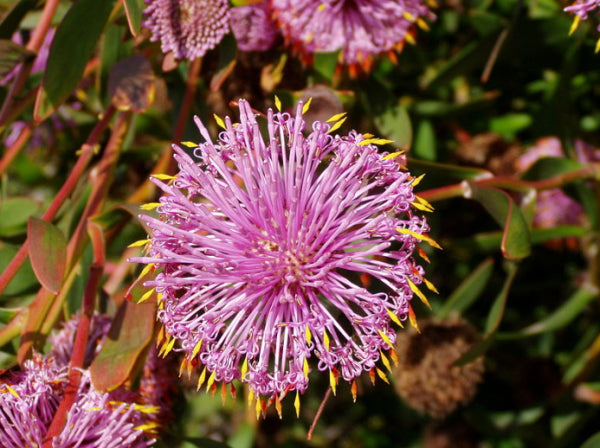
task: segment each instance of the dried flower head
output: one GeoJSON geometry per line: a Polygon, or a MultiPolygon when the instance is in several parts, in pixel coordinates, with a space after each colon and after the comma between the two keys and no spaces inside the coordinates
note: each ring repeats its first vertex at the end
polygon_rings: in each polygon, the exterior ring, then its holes
{"type": "MultiPolygon", "coordinates": [[[[69,382],[66,366],[57,364],[51,356],[45,357],[36,354],[32,359],[25,362],[23,370],[11,373],[0,379],[0,446],[7,448],[40,447],[69,382]]],[[[131,403],[127,392],[121,389],[108,393],[100,393],[93,388],[88,371],[84,369],[74,403],[67,415],[67,421],[61,433],[53,439],[52,446],[58,448],[70,447],[93,448],[115,448],[119,447],[138,448],[151,446],[155,441],[146,434],[147,415],[156,411],[152,408],[131,403]]]]}
{"type": "Polygon", "coordinates": [[[451,413],[459,406],[468,403],[473,397],[482,378],[484,367],[483,356],[462,366],[453,366],[455,362],[479,341],[479,336],[475,328],[458,318],[451,318],[443,321],[429,320],[421,322],[421,332],[400,332],[397,341],[399,362],[394,375],[396,391],[416,411],[425,412],[434,417],[441,418],[451,413]]]}
{"type": "Polygon", "coordinates": [[[268,0],[253,4],[233,7],[230,12],[230,25],[237,42],[238,48],[243,51],[265,51],[271,48],[276,42],[278,35],[277,27],[272,17],[272,13],[268,0]]]}
{"type": "Polygon", "coordinates": [[[314,53],[340,51],[340,62],[354,70],[359,68],[369,72],[374,57],[384,52],[395,60],[394,51],[402,51],[405,41],[414,42],[413,32],[413,24],[427,28],[424,18],[433,19],[433,15],[423,0],[272,0],[273,9],[286,42],[307,59],[314,53]]]}
{"type": "Polygon", "coordinates": [[[412,316],[410,301],[414,294],[427,301],[418,284],[434,289],[412,255],[421,240],[438,246],[426,233],[429,229],[425,219],[414,213],[416,209],[431,210],[431,206],[412,192],[419,180],[405,170],[401,153],[380,153],[375,145],[389,142],[352,131],[347,136],[333,135],[345,118],[336,115],[329,123],[317,121],[306,131],[301,102],[294,115],[268,110],[264,134],[253,110],[245,100],[239,100],[240,122],[217,119],[224,129],[214,143],[200,119],[195,121],[206,143],[186,143],[194,157],[175,145],[174,149],[180,172],[175,177],[159,176],[153,180],[163,192],[160,202],[147,206],[156,208],[160,217],[140,216],[152,232],[151,238],[134,244],[146,245],[150,254],[132,260],[156,268],[156,279],[145,282],[159,294],[159,319],[165,329],[164,352],[170,350],[177,339],[186,357],[183,364],[201,366],[200,385],[207,380],[207,389],[238,379],[247,384],[257,399],[257,413],[266,404],[265,397],[277,403],[288,391],[306,391],[311,365],[328,372],[334,392],[339,375],[349,383],[366,371],[386,377],[376,365],[379,360],[389,366],[385,353],[393,347],[395,332],[390,325],[412,316]]]}
{"type": "Polygon", "coordinates": [[[215,48],[229,31],[229,4],[227,0],[146,0],[147,5],[144,12],[146,19],[142,24],[152,32],[151,41],[161,41],[161,48],[164,53],[172,52],[175,58],[191,60],[201,57],[209,50],[215,48]]]}

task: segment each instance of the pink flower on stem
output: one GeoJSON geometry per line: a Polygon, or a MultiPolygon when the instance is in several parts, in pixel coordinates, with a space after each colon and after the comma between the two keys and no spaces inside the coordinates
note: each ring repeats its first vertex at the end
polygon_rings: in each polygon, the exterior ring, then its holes
{"type": "Polygon", "coordinates": [[[380,153],[375,145],[390,142],[353,131],[346,135],[333,135],[344,120],[342,113],[327,122],[317,121],[306,131],[301,102],[293,114],[269,110],[266,117],[259,119],[246,100],[239,100],[240,122],[217,119],[223,128],[215,142],[199,119],[195,120],[205,143],[173,146],[180,171],[175,177],[157,176],[152,180],[163,192],[160,202],[146,206],[158,210],[158,217],[140,216],[153,234],[146,243],[148,255],[130,260],[156,269],[157,277],[145,283],[159,294],[159,319],[164,327],[164,353],[173,347],[176,339],[185,355],[184,366],[198,365],[201,371],[198,387],[207,382],[207,389],[216,388],[216,382],[230,383],[236,379],[248,384],[258,413],[274,400],[278,411],[280,400],[290,391],[305,392],[311,369],[328,372],[334,393],[339,378],[352,383],[352,393],[356,392],[355,378],[366,372],[386,378],[378,363],[389,366],[396,333],[391,323],[415,318],[410,303],[414,293],[427,302],[418,285],[423,284],[436,291],[413,256],[421,240],[437,246],[426,234],[429,225],[415,210],[431,210],[431,206],[412,192],[419,180],[406,171],[401,153],[380,153]]]}

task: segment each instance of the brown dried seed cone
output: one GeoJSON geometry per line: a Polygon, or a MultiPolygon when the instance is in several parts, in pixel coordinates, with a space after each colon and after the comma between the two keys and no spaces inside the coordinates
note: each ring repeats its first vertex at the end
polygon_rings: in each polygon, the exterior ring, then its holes
{"type": "Polygon", "coordinates": [[[421,333],[411,330],[398,332],[397,345],[399,361],[394,371],[394,382],[397,393],[405,400],[408,405],[419,412],[426,413],[435,418],[442,418],[450,414],[459,406],[468,403],[476,393],[477,385],[481,382],[484,369],[484,361],[483,356],[464,366],[453,366],[454,362],[470,349],[480,339],[477,332],[472,326],[456,317],[443,320],[432,319],[419,322],[421,333]]]}

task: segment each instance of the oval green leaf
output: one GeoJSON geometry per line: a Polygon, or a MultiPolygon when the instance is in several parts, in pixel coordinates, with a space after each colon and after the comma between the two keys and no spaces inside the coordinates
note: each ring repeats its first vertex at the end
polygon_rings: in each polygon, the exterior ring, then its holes
{"type": "Polygon", "coordinates": [[[27,230],[29,255],[32,267],[37,278],[44,287],[56,295],[61,287],[63,282],[66,266],[66,240],[63,234],[57,227],[46,221],[30,216],[27,230]]]}
{"type": "Polygon", "coordinates": [[[515,260],[521,259],[527,257],[531,251],[530,233],[526,222],[520,210],[511,197],[504,191],[488,187],[479,187],[473,183],[469,183],[470,190],[464,195],[481,203],[488,212],[500,225],[503,229],[501,248],[504,257],[508,259],[515,260]]]}
{"type": "Polygon", "coordinates": [[[40,204],[33,199],[16,197],[4,201],[0,201],[0,237],[9,237],[25,233],[27,224],[28,218],[38,212],[40,208],[40,204]]]}
{"type": "Polygon", "coordinates": [[[42,83],[41,95],[46,97],[49,102],[55,107],[59,106],[75,89],[83,74],[86,65],[91,57],[114,6],[116,0],[78,0],[70,8],[58,27],[50,49],[47,66],[42,83]]]}
{"type": "Polygon", "coordinates": [[[93,384],[96,389],[102,391],[110,391],[122,385],[130,376],[135,369],[141,357],[153,339],[156,305],[156,300],[150,300],[141,304],[125,301],[121,305],[113,321],[106,341],[100,352],[91,364],[90,369],[93,384]]]}

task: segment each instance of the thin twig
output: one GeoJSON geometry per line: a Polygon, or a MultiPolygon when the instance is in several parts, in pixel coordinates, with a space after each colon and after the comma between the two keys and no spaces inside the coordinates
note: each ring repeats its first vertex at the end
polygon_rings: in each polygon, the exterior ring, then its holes
{"type": "Polygon", "coordinates": [[[310,441],[315,428],[318,421],[331,394],[332,390],[331,388],[328,388],[326,393],[320,405],[314,418],[310,428],[307,434],[307,440],[310,441]]]}

